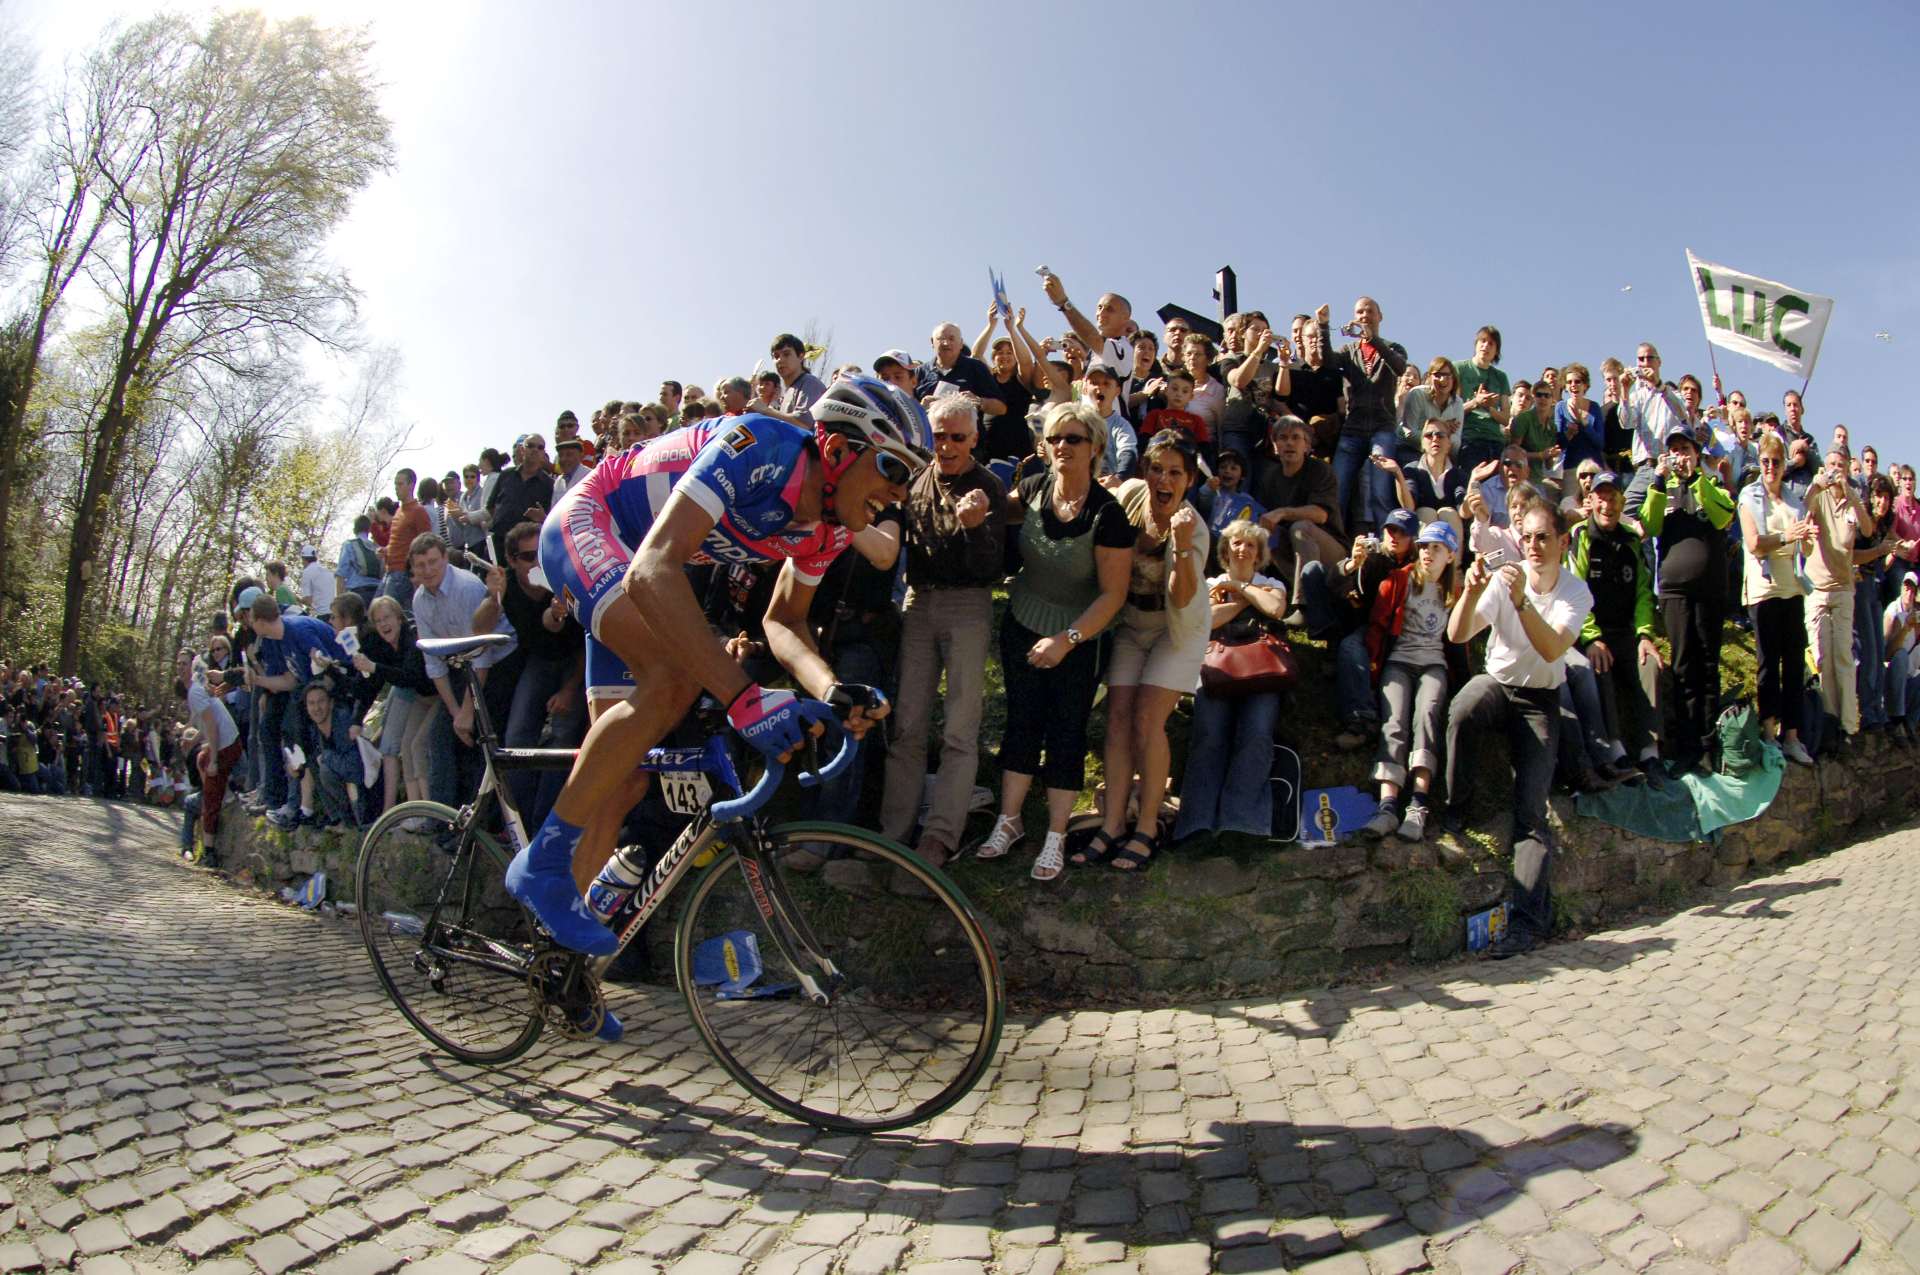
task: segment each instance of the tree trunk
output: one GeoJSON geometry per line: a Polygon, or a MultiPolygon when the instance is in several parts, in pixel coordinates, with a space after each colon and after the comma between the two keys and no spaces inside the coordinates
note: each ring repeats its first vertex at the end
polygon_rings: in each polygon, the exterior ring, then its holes
{"type": "Polygon", "coordinates": [[[59,656],[60,676],[74,676],[78,671],[80,636],[87,597],[94,572],[100,527],[126,427],[124,407],[128,373],[121,372],[100,419],[82,481],[70,539],[59,656]]]}

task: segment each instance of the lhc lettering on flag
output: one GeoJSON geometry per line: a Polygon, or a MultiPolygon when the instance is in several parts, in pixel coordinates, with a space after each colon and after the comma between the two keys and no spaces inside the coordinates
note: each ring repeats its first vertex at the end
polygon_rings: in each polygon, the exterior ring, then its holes
{"type": "Polygon", "coordinates": [[[1714,345],[1761,360],[1804,379],[1811,377],[1833,306],[1833,299],[1696,258],[1689,249],[1686,255],[1707,338],[1714,345]]]}

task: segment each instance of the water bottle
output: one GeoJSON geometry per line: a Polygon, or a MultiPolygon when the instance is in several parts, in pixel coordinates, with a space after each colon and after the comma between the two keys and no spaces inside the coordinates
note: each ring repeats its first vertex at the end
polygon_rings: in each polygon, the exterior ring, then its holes
{"type": "Polygon", "coordinates": [[[607,922],[634,893],[646,876],[646,855],[644,849],[636,844],[618,848],[601,870],[587,892],[586,903],[591,914],[602,923],[607,922]]]}

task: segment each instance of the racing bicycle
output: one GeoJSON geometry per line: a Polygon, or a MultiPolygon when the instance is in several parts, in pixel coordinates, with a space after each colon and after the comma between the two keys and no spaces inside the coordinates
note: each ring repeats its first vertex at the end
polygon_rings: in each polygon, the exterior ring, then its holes
{"type": "MultiPolygon", "coordinates": [[[[772,761],[749,791],[741,782],[740,755],[720,705],[704,696],[693,717],[708,738],[701,746],[655,748],[644,759],[668,808],[690,820],[610,919],[624,947],[650,932],[646,923],[679,896],[670,952],[673,978],[701,1042],[728,1074],[759,1101],[807,1123],[838,1131],[878,1132],[918,1124],[951,1107],[973,1088],[993,1061],[1004,1021],[1004,987],[997,956],[976,911],[950,879],[895,842],[856,827],[826,822],[770,822],[761,814],[786,778],[786,767],[772,761]],[[782,859],[797,847],[841,861],[818,875],[782,870],[782,859]]],[[[502,877],[528,832],[502,777],[515,771],[571,768],[577,754],[571,749],[510,749],[500,746],[482,697],[476,694],[474,732],[485,766],[475,800],[458,810],[428,800],[399,803],[370,826],[359,852],[355,893],[359,925],[376,974],[400,1013],[436,1047],[469,1064],[502,1065],[527,1052],[546,1029],[576,1040],[593,1037],[606,1013],[599,978],[615,957],[591,958],[558,946],[528,911],[507,895],[502,877]]],[[[510,637],[484,634],[419,642],[458,671],[510,637]]],[[[804,788],[835,777],[854,764],[858,743],[842,730],[838,754],[797,777],[804,788]]]]}

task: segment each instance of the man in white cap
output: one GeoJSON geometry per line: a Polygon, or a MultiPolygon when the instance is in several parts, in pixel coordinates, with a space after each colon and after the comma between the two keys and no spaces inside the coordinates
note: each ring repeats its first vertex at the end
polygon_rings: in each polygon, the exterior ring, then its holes
{"type": "Polygon", "coordinates": [[[912,396],[916,394],[918,378],[918,366],[908,353],[897,348],[885,351],[875,359],[872,365],[873,372],[876,377],[912,396]]]}
{"type": "Polygon", "coordinates": [[[338,582],[332,568],[318,561],[317,547],[306,543],[299,550],[304,565],[299,578],[298,596],[310,615],[326,617],[338,590],[338,582]]]}

